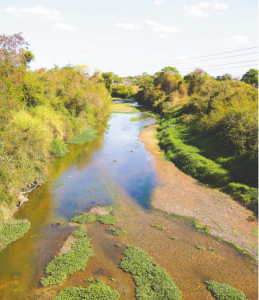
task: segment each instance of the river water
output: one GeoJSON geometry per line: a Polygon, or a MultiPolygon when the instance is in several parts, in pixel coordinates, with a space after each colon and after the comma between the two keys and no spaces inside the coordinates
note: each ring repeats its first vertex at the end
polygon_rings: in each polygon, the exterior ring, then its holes
{"type": "Polygon", "coordinates": [[[88,277],[100,278],[121,294],[121,299],[135,299],[135,287],[131,275],[122,271],[118,266],[123,256],[122,251],[129,245],[135,245],[147,252],[160,266],[166,270],[183,293],[183,299],[214,299],[206,288],[205,280],[213,280],[228,283],[244,292],[247,298],[254,300],[258,298],[257,285],[257,264],[230,246],[194,229],[189,221],[183,218],[149,208],[153,189],[159,184],[152,158],[138,138],[140,129],[157,121],[150,118],[136,122],[130,122],[131,117],[143,114],[119,113],[112,113],[106,131],[100,132],[100,138],[83,145],[71,145],[70,151],[65,157],[55,160],[51,168],[49,182],[30,193],[28,201],[14,217],[20,219],[27,218],[31,223],[31,227],[24,237],[9,245],[0,255],[0,299],[16,300],[29,299],[49,299],[55,296],[58,290],[70,286],[87,285],[84,281],[88,277]],[[78,272],[71,276],[60,286],[44,288],[39,284],[40,278],[44,276],[44,268],[57,252],[74,228],[68,223],[71,218],[96,205],[110,205],[116,206],[115,214],[119,219],[117,227],[126,230],[128,234],[118,237],[104,230],[108,227],[96,222],[88,226],[88,233],[92,240],[94,255],[89,261],[84,271],[78,272]],[[215,252],[196,250],[196,245],[216,248],[215,252]],[[162,232],[149,225],[153,223],[167,228],[162,232]],[[177,236],[177,240],[171,241],[170,236],[177,236]],[[115,243],[120,243],[123,247],[117,248],[115,243]],[[57,222],[61,226],[54,226],[57,222]]]}

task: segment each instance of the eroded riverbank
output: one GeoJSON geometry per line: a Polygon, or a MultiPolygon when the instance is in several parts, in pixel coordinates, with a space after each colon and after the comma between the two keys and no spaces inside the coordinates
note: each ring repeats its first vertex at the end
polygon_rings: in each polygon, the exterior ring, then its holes
{"type": "Polygon", "coordinates": [[[200,224],[210,227],[208,232],[225,240],[231,242],[245,250],[257,258],[258,245],[257,232],[258,224],[258,220],[254,218],[253,213],[249,210],[245,208],[235,201],[229,196],[216,189],[213,189],[201,184],[196,180],[180,171],[174,164],[166,160],[158,145],[158,140],[155,138],[157,125],[152,125],[141,132],[140,137],[141,141],[145,144],[146,150],[152,154],[154,160],[156,171],[160,178],[159,183],[152,196],[152,207],[171,213],[174,213],[178,215],[192,217],[198,219],[200,224]]]}

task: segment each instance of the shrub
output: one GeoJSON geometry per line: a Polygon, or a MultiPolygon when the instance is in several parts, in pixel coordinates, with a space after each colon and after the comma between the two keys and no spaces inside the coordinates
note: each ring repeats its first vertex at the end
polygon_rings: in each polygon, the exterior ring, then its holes
{"type": "Polygon", "coordinates": [[[97,138],[98,138],[98,135],[96,135],[97,131],[90,127],[88,129],[83,131],[82,133],[78,135],[73,137],[67,141],[67,143],[74,144],[79,144],[83,143],[88,142],[97,138]]]}
{"type": "Polygon", "coordinates": [[[50,145],[50,151],[53,156],[65,156],[65,155],[68,151],[67,145],[62,141],[58,139],[53,139],[50,145]]]}
{"type": "Polygon", "coordinates": [[[214,297],[219,300],[246,300],[245,297],[245,295],[240,291],[232,287],[231,286],[231,285],[223,283],[222,284],[217,282],[213,280],[209,280],[211,281],[205,281],[205,282],[208,286],[208,290],[211,291],[214,297]]]}
{"type": "Polygon", "coordinates": [[[120,264],[120,266],[124,271],[129,272],[134,275],[134,280],[137,286],[136,291],[136,297],[141,300],[151,299],[162,300],[178,300],[182,299],[182,292],[179,290],[165,270],[161,268],[154,262],[152,258],[148,256],[145,252],[138,248],[134,246],[130,246],[122,253],[126,255],[120,264]]]}

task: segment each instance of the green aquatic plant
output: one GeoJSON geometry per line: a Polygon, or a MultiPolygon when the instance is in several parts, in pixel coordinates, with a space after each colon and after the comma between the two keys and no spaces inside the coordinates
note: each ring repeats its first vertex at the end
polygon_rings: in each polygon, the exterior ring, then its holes
{"type": "Polygon", "coordinates": [[[83,213],[82,215],[74,217],[71,220],[71,222],[73,222],[81,224],[88,224],[92,223],[96,221],[96,217],[92,214],[83,213]]]}
{"type": "Polygon", "coordinates": [[[96,220],[103,224],[108,225],[116,225],[117,219],[118,221],[117,217],[109,215],[99,215],[101,216],[97,216],[96,220]]]}
{"type": "Polygon", "coordinates": [[[78,300],[84,299],[95,300],[102,300],[107,299],[112,300],[116,300],[120,298],[120,294],[115,290],[112,289],[101,280],[98,280],[98,282],[94,284],[91,284],[86,287],[78,286],[80,287],[72,287],[66,288],[58,292],[57,296],[53,298],[50,299],[55,300],[69,300],[73,299],[78,300]]]}
{"type": "Polygon", "coordinates": [[[213,280],[209,280],[211,281],[205,281],[205,282],[208,286],[208,290],[212,292],[213,296],[218,300],[246,300],[245,295],[240,291],[232,287],[231,285],[223,283],[222,284],[217,282],[213,280]]]}
{"type": "Polygon", "coordinates": [[[91,141],[97,138],[98,138],[97,131],[95,130],[91,127],[89,127],[89,128],[85,130],[78,135],[73,137],[67,141],[67,143],[74,144],[79,144],[91,141]]]}
{"type": "Polygon", "coordinates": [[[176,240],[178,238],[175,236],[173,236],[169,239],[176,240]]]}
{"type": "Polygon", "coordinates": [[[108,205],[104,207],[105,210],[110,213],[111,212],[115,209],[114,208],[112,205],[108,205]]]}
{"type": "Polygon", "coordinates": [[[216,249],[212,247],[210,247],[206,250],[211,251],[216,251],[216,249]]]}
{"type": "Polygon", "coordinates": [[[66,279],[68,274],[71,275],[80,270],[84,270],[85,266],[86,266],[89,259],[93,256],[93,252],[91,248],[91,240],[86,233],[85,227],[81,226],[76,229],[76,230],[73,236],[77,239],[72,245],[70,251],[59,257],[55,256],[53,260],[49,263],[45,269],[45,273],[52,273],[46,278],[41,278],[40,282],[43,286],[54,285],[63,283],[66,279]]]}
{"type": "Polygon", "coordinates": [[[112,231],[114,235],[119,236],[127,233],[125,232],[127,231],[123,230],[121,231],[115,228],[115,227],[111,227],[106,229],[108,231],[112,231]]]}
{"type": "Polygon", "coordinates": [[[113,162],[117,162],[117,160],[113,160],[113,162]]]}
{"type": "Polygon", "coordinates": [[[160,227],[159,230],[161,231],[165,231],[166,229],[166,227],[160,227]]]}
{"type": "Polygon", "coordinates": [[[120,248],[121,246],[122,245],[118,243],[114,245],[116,245],[116,247],[120,248]]]}
{"type": "Polygon", "coordinates": [[[50,145],[50,151],[53,156],[65,156],[68,151],[68,147],[67,146],[62,140],[56,139],[52,139],[52,141],[50,145]]]}
{"type": "Polygon", "coordinates": [[[83,281],[88,282],[94,282],[95,281],[93,277],[89,277],[91,278],[87,278],[86,280],[83,281]]]}
{"type": "Polygon", "coordinates": [[[11,243],[22,237],[29,229],[31,224],[29,221],[25,220],[11,220],[4,225],[0,225],[0,252],[5,248],[11,243]]]}
{"type": "Polygon", "coordinates": [[[166,271],[159,267],[156,262],[153,261],[153,258],[148,256],[144,251],[137,247],[133,246],[129,246],[123,253],[125,256],[121,262],[120,266],[123,270],[132,274],[137,287],[136,290],[136,295],[137,299],[142,300],[150,299],[163,300],[178,300],[182,299],[182,293],[174,283],[171,278],[166,271]]]}
{"type": "Polygon", "coordinates": [[[201,250],[205,249],[204,248],[203,246],[198,245],[197,244],[196,249],[201,250]]]}

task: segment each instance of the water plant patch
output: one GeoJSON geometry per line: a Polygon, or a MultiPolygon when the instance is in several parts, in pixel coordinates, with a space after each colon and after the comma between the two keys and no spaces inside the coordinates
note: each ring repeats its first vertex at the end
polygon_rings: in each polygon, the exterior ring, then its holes
{"type": "Polygon", "coordinates": [[[109,300],[116,300],[120,298],[120,294],[115,290],[114,290],[103,282],[103,280],[99,280],[97,283],[88,285],[87,287],[81,287],[83,286],[75,287],[71,287],[61,290],[56,297],[50,299],[55,300],[68,300],[72,299],[81,300],[81,299],[102,300],[106,299],[109,300]]]}
{"type": "Polygon", "coordinates": [[[5,248],[11,243],[22,237],[29,229],[30,227],[30,222],[26,220],[11,220],[11,221],[5,224],[0,226],[0,252],[5,248]]]}
{"type": "Polygon", "coordinates": [[[108,231],[112,231],[114,235],[119,236],[127,233],[126,232],[125,230],[119,231],[121,230],[114,228],[116,227],[112,227],[105,229],[108,231]]]}
{"type": "Polygon", "coordinates": [[[92,214],[83,213],[82,215],[74,217],[71,220],[71,222],[73,222],[81,224],[88,224],[92,223],[96,221],[96,217],[92,214]]]}
{"type": "Polygon", "coordinates": [[[67,141],[67,143],[74,144],[79,144],[91,141],[97,138],[98,138],[97,131],[95,130],[91,127],[89,127],[89,128],[85,130],[81,133],[78,135],[73,137],[67,141]]]}
{"type": "MultiPolygon", "coordinates": [[[[43,286],[54,285],[63,283],[66,279],[68,274],[71,275],[80,270],[84,270],[86,266],[89,259],[93,256],[93,252],[91,248],[91,240],[86,233],[85,227],[81,226],[76,229],[76,230],[73,236],[77,239],[72,245],[70,251],[62,256],[58,257],[55,256],[53,260],[49,263],[45,269],[45,273],[52,273],[46,278],[41,278],[40,282],[43,286]]],[[[59,298],[62,299],[70,299],[68,298],[59,298]]]]}
{"type": "Polygon", "coordinates": [[[163,300],[178,300],[182,299],[182,293],[174,283],[171,278],[164,269],[160,268],[157,263],[153,261],[153,258],[147,255],[144,251],[137,247],[133,246],[129,246],[123,253],[125,256],[120,264],[120,266],[123,270],[132,274],[137,287],[136,290],[136,295],[137,299],[142,300],[150,299],[163,300]]]}
{"type": "Polygon", "coordinates": [[[209,280],[211,281],[205,281],[205,282],[208,286],[208,290],[212,292],[213,296],[218,300],[246,300],[245,295],[240,291],[232,287],[231,285],[223,283],[222,284],[217,282],[213,280],[209,280]]]}
{"type": "Polygon", "coordinates": [[[101,215],[99,216],[95,219],[98,219],[96,220],[103,224],[108,225],[116,225],[117,219],[118,221],[117,217],[109,215],[101,215]]]}
{"type": "Polygon", "coordinates": [[[110,213],[111,212],[115,209],[114,208],[112,205],[108,205],[104,207],[106,211],[110,213]]]}

